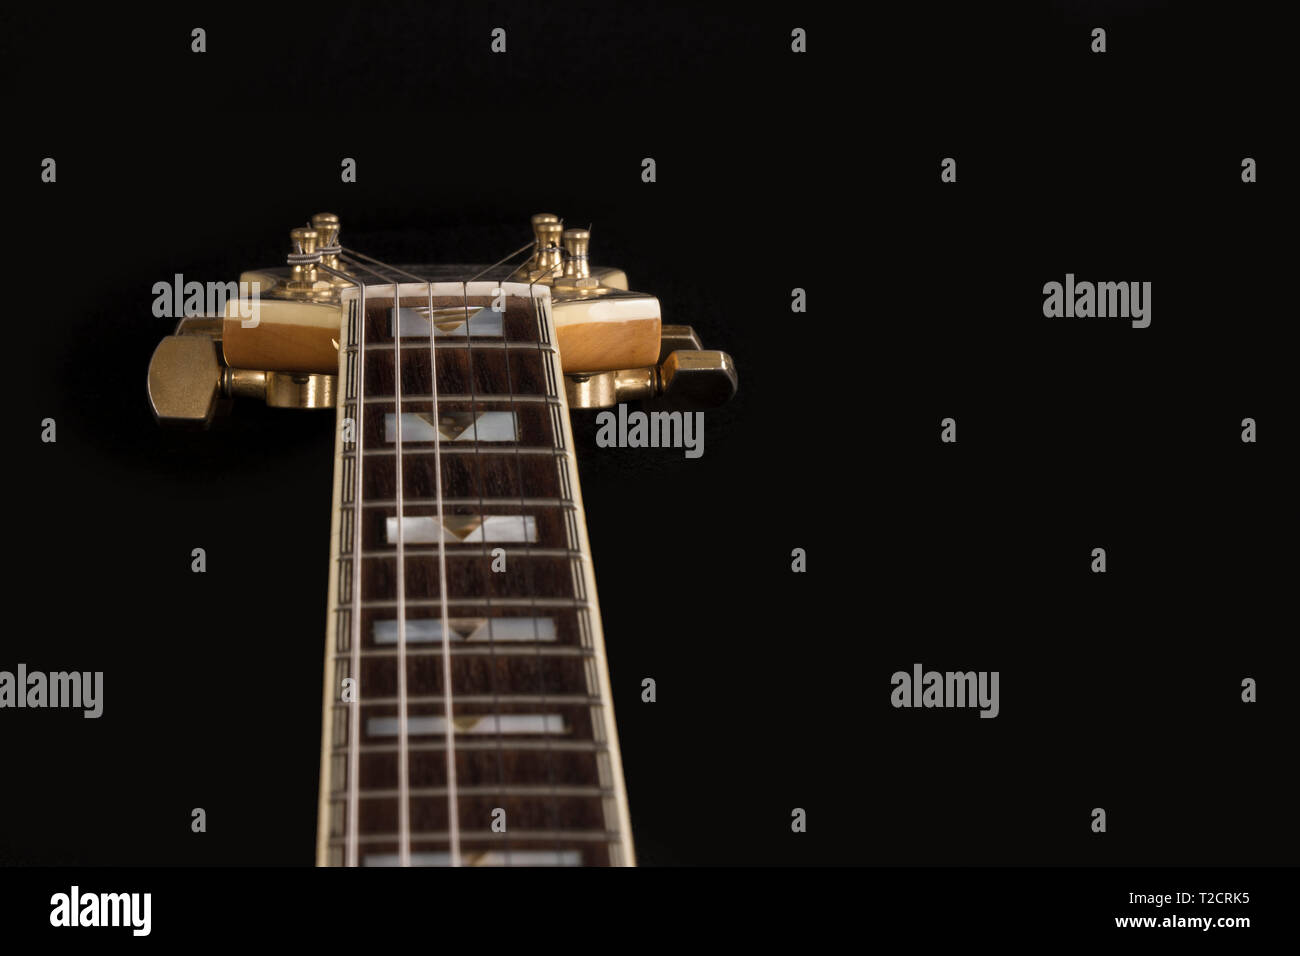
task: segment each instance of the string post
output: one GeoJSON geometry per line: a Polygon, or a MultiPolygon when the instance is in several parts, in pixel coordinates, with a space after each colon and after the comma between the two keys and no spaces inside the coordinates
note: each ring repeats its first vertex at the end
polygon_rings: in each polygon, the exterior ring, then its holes
{"type": "Polygon", "coordinates": [[[564,264],[563,268],[564,276],[581,279],[590,277],[590,270],[588,254],[590,237],[590,232],[586,229],[564,229],[562,236],[564,251],[564,264]]]}
{"type": "Polygon", "coordinates": [[[287,262],[291,269],[289,288],[299,290],[310,290],[314,285],[317,278],[316,265],[321,262],[321,254],[318,249],[319,234],[316,229],[309,227],[298,227],[290,231],[291,252],[287,257],[287,262]]]}
{"type": "Polygon", "coordinates": [[[530,271],[537,280],[545,281],[561,274],[563,267],[563,251],[561,244],[564,228],[558,217],[553,214],[543,213],[534,215],[531,220],[534,236],[534,252],[530,266],[530,271]]]}
{"type": "Polygon", "coordinates": [[[340,262],[341,247],[339,239],[341,225],[339,217],[332,213],[316,213],[311,220],[311,227],[318,233],[317,248],[321,255],[321,264],[336,271],[344,271],[340,262]]]}

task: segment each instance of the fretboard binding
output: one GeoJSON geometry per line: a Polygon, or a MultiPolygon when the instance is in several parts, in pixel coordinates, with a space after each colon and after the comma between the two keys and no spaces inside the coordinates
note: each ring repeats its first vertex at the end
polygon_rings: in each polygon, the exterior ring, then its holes
{"type": "MultiPolygon", "coordinates": [[[[457,795],[464,797],[501,796],[540,797],[579,797],[602,798],[614,795],[614,789],[596,786],[556,785],[514,785],[504,784],[499,786],[486,785],[480,786],[457,786],[457,795]]],[[[448,797],[448,789],[444,787],[412,787],[409,791],[410,797],[448,797]]],[[[360,796],[364,798],[396,798],[400,795],[398,789],[361,789],[360,796]]],[[[341,797],[346,790],[333,791],[335,798],[341,797]]]]}
{"type": "MultiPolygon", "coordinates": [[[[556,842],[569,841],[618,843],[622,840],[619,831],[597,830],[539,830],[533,831],[512,829],[506,834],[483,830],[473,831],[461,829],[459,835],[461,841],[485,840],[500,843],[508,836],[510,841],[541,841],[556,842]]],[[[423,831],[410,833],[410,841],[445,842],[451,837],[447,831],[423,831]]],[[[359,843],[390,843],[399,841],[399,835],[395,833],[380,833],[376,834],[363,834],[358,837],[359,843]]],[[[348,842],[346,836],[333,836],[329,841],[331,845],[344,845],[348,842]]]]}

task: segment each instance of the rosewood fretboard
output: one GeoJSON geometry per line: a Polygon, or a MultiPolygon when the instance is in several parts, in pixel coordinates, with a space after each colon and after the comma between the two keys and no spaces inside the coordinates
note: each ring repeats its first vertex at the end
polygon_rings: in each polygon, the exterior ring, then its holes
{"type": "Polygon", "coordinates": [[[626,803],[585,526],[547,288],[498,281],[401,283],[399,314],[393,311],[394,286],[378,278],[344,297],[339,396],[318,860],[323,865],[447,864],[568,865],[632,863],[626,803]],[[354,678],[355,703],[343,691],[354,678]]]}

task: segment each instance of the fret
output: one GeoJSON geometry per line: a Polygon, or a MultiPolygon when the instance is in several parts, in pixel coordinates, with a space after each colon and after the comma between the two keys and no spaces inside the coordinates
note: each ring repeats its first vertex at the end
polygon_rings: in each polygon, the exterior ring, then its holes
{"type": "MultiPolygon", "coordinates": [[[[453,603],[464,607],[493,608],[586,608],[590,605],[584,598],[555,598],[540,596],[510,597],[492,597],[489,603],[485,598],[476,602],[473,596],[454,596],[450,597],[453,603]]],[[[408,611],[422,609],[436,609],[441,607],[441,602],[437,599],[408,598],[404,603],[408,611]]],[[[378,598],[363,601],[363,608],[396,608],[396,600],[378,598]]],[[[347,559],[341,559],[341,563],[347,559]]]]}
{"type": "MultiPolygon", "coordinates": [[[[554,396],[540,395],[480,394],[458,393],[444,392],[440,389],[437,400],[440,407],[443,403],[465,405],[480,402],[501,405],[532,403],[547,404],[559,404],[554,396]]],[[[403,401],[428,408],[435,399],[431,394],[413,393],[403,390],[403,401]]],[[[392,403],[393,395],[376,395],[365,397],[365,403],[392,403]]]]}
{"type": "MultiPolygon", "coordinates": [[[[516,850],[484,850],[471,855],[463,864],[470,866],[583,866],[581,851],[533,850],[516,850]]],[[[408,855],[410,866],[446,866],[450,864],[450,852],[421,852],[408,855]]],[[[399,866],[399,854],[367,854],[364,858],[362,866],[399,866]]]]}
{"type": "MultiPolygon", "coordinates": [[[[451,657],[508,657],[512,656],[545,657],[576,657],[581,658],[594,657],[593,649],[580,647],[561,647],[548,644],[494,642],[489,644],[486,640],[477,645],[453,645],[446,649],[445,653],[451,657]]],[[[408,657],[428,654],[441,658],[444,651],[440,643],[436,647],[430,648],[410,644],[407,649],[408,657]]],[[[363,648],[360,652],[360,658],[374,657],[379,658],[397,656],[396,648],[373,649],[363,648]]]]}
{"type": "MultiPolygon", "coordinates": [[[[612,793],[611,789],[598,786],[554,785],[543,784],[530,786],[520,784],[473,786],[460,784],[458,775],[457,794],[464,796],[495,796],[504,795],[524,797],[538,797],[555,796],[604,798],[612,793]]],[[[450,797],[450,789],[444,786],[432,786],[422,787],[413,785],[409,790],[411,797],[450,797]]],[[[392,788],[369,788],[362,786],[361,795],[366,798],[397,798],[400,791],[392,788]]]]}
{"type": "MultiPolygon", "coordinates": [[[[612,842],[618,838],[617,832],[597,828],[589,830],[578,830],[560,831],[545,830],[521,831],[510,835],[511,842],[530,844],[541,842],[551,842],[559,844],[612,842]]],[[[462,838],[476,844],[485,844],[498,851],[506,840],[506,835],[483,829],[462,831],[462,838]]],[[[413,851],[417,845],[422,851],[440,843],[444,845],[448,835],[446,830],[415,832],[411,834],[413,851]]],[[[383,844],[397,839],[396,832],[364,834],[360,841],[381,849],[383,844]]]]}
{"type": "MultiPolygon", "coordinates": [[[[478,740],[467,738],[456,743],[457,754],[491,750],[493,753],[536,750],[558,753],[571,751],[600,755],[608,749],[604,744],[592,741],[580,741],[549,739],[539,741],[522,739],[513,740],[507,744],[492,738],[478,740]]],[[[408,759],[415,760],[418,753],[437,751],[445,767],[445,761],[441,755],[445,748],[445,743],[438,740],[413,741],[408,744],[408,759]]],[[[398,744],[377,741],[362,744],[359,749],[364,761],[366,754],[398,753],[398,744]]],[[[335,749],[335,755],[341,755],[347,751],[346,746],[335,749]]]]}
{"type": "MultiPolygon", "coordinates": [[[[576,506],[572,498],[552,498],[526,497],[505,495],[499,496],[452,498],[443,498],[444,506],[472,509],[482,506],[490,508],[518,506],[544,508],[571,509],[576,506]]],[[[436,498],[426,498],[403,494],[403,505],[436,508],[436,498]]],[[[396,500],[391,498],[382,498],[374,500],[367,500],[364,504],[365,508],[376,507],[396,508],[396,500]]]]}
{"type": "MultiPolygon", "coordinates": [[[[602,706],[601,698],[579,693],[515,694],[480,694],[455,692],[453,700],[458,704],[493,704],[497,703],[520,704],[532,704],[538,707],[556,704],[579,704],[593,706],[602,706]]],[[[444,702],[440,695],[409,695],[407,701],[413,703],[438,704],[444,702]]],[[[386,704],[400,704],[401,698],[393,696],[386,697],[371,693],[367,698],[368,703],[377,705],[386,704]]],[[[560,725],[548,726],[535,721],[539,733],[549,729],[557,733],[563,732],[560,725]]],[[[487,725],[478,731],[490,735],[497,733],[490,717],[487,725]]],[[[499,726],[503,728],[510,726],[511,721],[503,719],[499,726]]],[[[522,730],[518,732],[533,732],[522,730]]]]}

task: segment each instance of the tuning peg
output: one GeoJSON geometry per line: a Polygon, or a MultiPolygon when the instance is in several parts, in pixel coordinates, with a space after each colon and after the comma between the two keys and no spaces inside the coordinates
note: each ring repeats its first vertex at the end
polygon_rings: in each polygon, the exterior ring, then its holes
{"type": "Polygon", "coordinates": [[[659,391],[666,406],[687,410],[711,408],[724,404],[734,396],[738,387],[738,378],[733,360],[726,352],[713,350],[676,350],[658,367],[659,391]]]}
{"type": "Polygon", "coordinates": [[[153,411],[159,423],[164,425],[203,428],[210,424],[217,407],[222,371],[216,343],[210,336],[193,334],[178,334],[163,338],[155,349],[148,369],[148,394],[153,411]]]}
{"type": "Polygon", "coordinates": [[[155,416],[161,425],[200,428],[206,428],[217,414],[230,404],[225,400],[238,397],[263,399],[270,408],[334,408],[336,376],[229,368],[221,361],[221,319],[194,317],[181,320],[176,333],[161,340],[155,350],[148,370],[148,396],[155,416]]]}
{"type": "Polygon", "coordinates": [[[656,405],[672,409],[693,410],[716,407],[726,403],[738,390],[738,377],[734,362],[726,352],[702,349],[700,339],[690,326],[663,326],[662,349],[659,364],[647,367],[594,373],[566,374],[566,392],[572,408],[597,408],[608,407],[623,401],[650,400],[656,405]]]}

